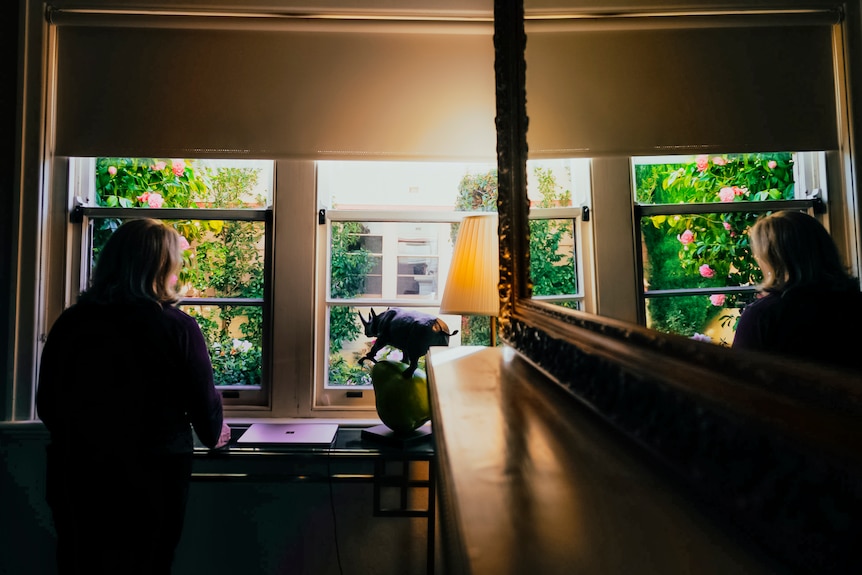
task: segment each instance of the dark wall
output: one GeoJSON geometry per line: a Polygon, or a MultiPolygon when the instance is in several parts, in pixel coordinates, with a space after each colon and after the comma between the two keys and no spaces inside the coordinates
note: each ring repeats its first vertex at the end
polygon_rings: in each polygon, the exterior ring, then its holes
{"type": "MultiPolygon", "coordinates": [[[[10,379],[10,357],[11,281],[12,275],[11,261],[13,194],[14,169],[15,165],[16,132],[15,128],[18,54],[18,28],[19,4],[18,0],[4,3],[4,16],[0,21],[0,339],[2,350],[0,354],[0,372],[3,383],[10,379]]],[[[0,416],[6,412],[6,393],[0,393],[0,416]]]]}

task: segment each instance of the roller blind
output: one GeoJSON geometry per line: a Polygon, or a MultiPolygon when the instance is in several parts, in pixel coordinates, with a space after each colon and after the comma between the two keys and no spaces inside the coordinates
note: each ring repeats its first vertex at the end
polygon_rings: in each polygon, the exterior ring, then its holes
{"type": "Polygon", "coordinates": [[[56,153],[71,156],[124,155],[155,155],[173,157],[247,157],[337,159],[463,159],[492,160],[495,156],[493,33],[492,23],[320,22],[291,22],[287,24],[237,28],[221,24],[214,29],[198,19],[185,26],[179,18],[153,19],[140,26],[137,19],[107,24],[67,21],[57,24],[56,153]]]}
{"type": "Polygon", "coordinates": [[[719,17],[692,19],[690,25],[662,26],[661,19],[650,19],[643,25],[612,26],[527,23],[526,76],[529,158],[540,158],[617,155],[650,155],[676,153],[832,150],[837,148],[836,92],[833,76],[832,23],[828,15],[811,23],[781,22],[773,16],[747,19],[744,23],[719,17]]]}

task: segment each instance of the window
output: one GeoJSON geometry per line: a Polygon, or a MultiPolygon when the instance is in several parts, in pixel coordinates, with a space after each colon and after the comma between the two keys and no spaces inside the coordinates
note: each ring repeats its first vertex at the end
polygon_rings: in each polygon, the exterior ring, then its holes
{"type": "Polygon", "coordinates": [[[226,400],[238,400],[250,405],[266,402],[269,360],[269,310],[266,297],[271,259],[271,210],[273,163],[264,161],[159,159],[155,158],[101,158],[73,160],[73,189],[77,204],[72,220],[81,225],[81,262],[78,283],[80,290],[85,289],[102,248],[109,237],[125,220],[137,217],[154,217],[175,228],[182,238],[184,264],[177,279],[182,299],[179,307],[196,319],[208,343],[216,383],[226,400]]]}
{"type": "Polygon", "coordinates": [[[642,311],[647,327],[730,346],[740,311],[754,296],[760,272],[750,253],[747,232],[759,217],[779,209],[803,209],[816,211],[825,197],[822,153],[780,153],[727,154],[632,158],[636,214],[641,247],[642,311]]]}
{"type": "MultiPolygon", "coordinates": [[[[439,305],[451,261],[459,221],[465,212],[496,211],[497,183],[496,164],[381,162],[319,162],[317,188],[321,232],[318,239],[319,295],[317,405],[368,404],[370,385],[368,365],[360,362],[375,340],[365,336],[361,319],[390,307],[401,307],[439,316],[452,331],[459,330],[448,345],[485,344],[490,336],[489,318],[439,315],[439,305]]],[[[577,185],[578,202],[588,199],[588,163],[565,160],[530,164],[531,249],[536,296],[574,308],[583,297],[576,227],[582,208],[573,206],[573,180],[577,185]]],[[[400,351],[385,347],[377,356],[400,359],[400,351]]]]}

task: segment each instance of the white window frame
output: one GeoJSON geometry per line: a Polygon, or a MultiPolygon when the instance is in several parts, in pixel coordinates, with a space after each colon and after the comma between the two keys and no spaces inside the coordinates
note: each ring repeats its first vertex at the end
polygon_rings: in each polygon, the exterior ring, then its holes
{"type": "Polygon", "coordinates": [[[217,387],[226,406],[235,405],[261,407],[269,404],[271,379],[269,373],[272,362],[270,327],[272,321],[271,302],[271,272],[273,263],[272,244],[272,207],[260,208],[146,208],[142,207],[122,208],[98,207],[95,196],[95,158],[72,158],[69,162],[69,191],[74,207],[69,217],[70,235],[79,248],[71,250],[67,264],[69,272],[69,286],[75,286],[66,293],[67,305],[74,303],[79,293],[87,289],[92,271],[90,264],[92,245],[93,224],[99,219],[112,218],[127,220],[138,218],[151,218],[161,220],[188,220],[255,221],[264,223],[264,298],[187,297],[181,300],[176,306],[221,306],[228,305],[254,307],[261,307],[263,311],[261,378],[261,386],[234,385],[217,387]]]}
{"type": "MultiPolygon", "coordinates": [[[[330,231],[332,223],[350,221],[384,223],[458,223],[466,216],[477,212],[388,210],[320,210],[318,214],[320,221],[317,244],[326,248],[317,250],[317,275],[318,295],[315,363],[316,369],[314,399],[314,409],[324,411],[343,409],[358,411],[370,409],[374,406],[374,390],[368,386],[352,386],[336,387],[327,385],[329,347],[328,310],[331,305],[349,305],[357,307],[373,307],[379,312],[389,307],[402,307],[420,310],[438,316],[442,291],[451,261],[451,252],[438,253],[438,291],[435,298],[368,297],[345,299],[330,297],[329,271],[331,267],[330,231]]],[[[577,301],[581,306],[586,297],[584,277],[584,261],[581,238],[583,234],[580,226],[584,210],[580,207],[560,208],[532,208],[529,216],[529,220],[550,219],[572,219],[575,246],[574,263],[576,267],[578,292],[573,294],[536,297],[550,303],[577,301]]],[[[460,329],[461,315],[439,315],[452,330],[460,329]]],[[[460,335],[450,338],[450,347],[460,346],[460,335]]],[[[391,269],[393,282],[397,276],[391,269]]],[[[397,261],[397,254],[393,254],[393,259],[397,261]]]]}

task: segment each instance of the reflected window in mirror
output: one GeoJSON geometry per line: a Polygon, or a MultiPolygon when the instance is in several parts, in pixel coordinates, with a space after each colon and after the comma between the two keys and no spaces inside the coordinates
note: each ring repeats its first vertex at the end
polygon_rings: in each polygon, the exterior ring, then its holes
{"type": "Polygon", "coordinates": [[[823,211],[826,194],[824,153],[776,152],[772,153],[713,154],[632,158],[631,166],[638,241],[638,270],[642,286],[641,313],[647,327],[726,346],[731,346],[741,310],[755,298],[757,285],[763,277],[749,247],[748,230],[760,218],[779,209],[800,209],[815,214],[823,211]]]}
{"type": "Polygon", "coordinates": [[[530,276],[533,299],[572,309],[583,309],[584,300],[588,297],[585,287],[588,283],[584,279],[589,270],[585,263],[589,235],[587,231],[591,201],[590,159],[546,159],[527,161],[527,192],[529,203],[529,230],[530,276]]]}

